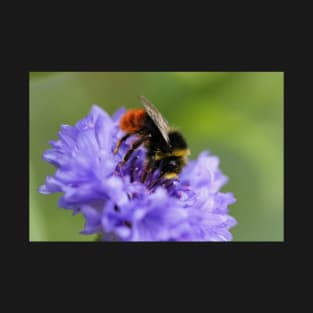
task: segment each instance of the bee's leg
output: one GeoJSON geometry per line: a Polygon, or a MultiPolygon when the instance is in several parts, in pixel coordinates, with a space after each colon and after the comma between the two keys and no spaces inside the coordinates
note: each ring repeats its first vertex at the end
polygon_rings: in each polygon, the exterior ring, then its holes
{"type": "Polygon", "coordinates": [[[122,167],[127,161],[135,150],[143,143],[149,138],[149,136],[145,136],[140,138],[132,144],[132,146],[127,152],[121,164],[122,167]]]}
{"type": "Polygon", "coordinates": [[[145,165],[144,171],[142,175],[140,180],[143,184],[146,179],[148,174],[152,172],[155,162],[155,160],[151,159],[149,159],[147,163],[145,165]]]}
{"type": "Polygon", "coordinates": [[[117,153],[122,143],[123,142],[128,139],[131,134],[129,133],[125,135],[118,141],[116,146],[113,152],[115,154],[117,153]]]}
{"type": "Polygon", "coordinates": [[[165,172],[161,172],[159,176],[149,187],[151,189],[163,179],[165,175],[165,172]]]}

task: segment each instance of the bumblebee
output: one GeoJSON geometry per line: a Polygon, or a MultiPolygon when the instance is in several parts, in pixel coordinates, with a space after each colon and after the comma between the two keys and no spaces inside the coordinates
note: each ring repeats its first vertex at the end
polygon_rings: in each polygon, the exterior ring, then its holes
{"type": "Polygon", "coordinates": [[[115,155],[117,153],[122,142],[129,138],[130,136],[137,135],[138,139],[132,145],[125,155],[121,164],[122,167],[128,160],[134,151],[143,144],[147,150],[145,168],[140,182],[144,182],[148,174],[158,169],[160,174],[154,184],[163,178],[168,179],[176,179],[184,166],[186,165],[190,151],[184,138],[180,132],[175,129],[170,128],[168,122],[151,102],[143,96],[139,97],[144,109],[131,109],[125,112],[121,118],[119,125],[120,129],[126,133],[118,142],[114,150],[115,155]]]}

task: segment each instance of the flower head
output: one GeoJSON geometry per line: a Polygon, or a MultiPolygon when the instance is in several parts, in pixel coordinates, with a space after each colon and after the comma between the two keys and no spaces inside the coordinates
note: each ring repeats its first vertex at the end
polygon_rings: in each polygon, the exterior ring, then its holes
{"type": "Polygon", "coordinates": [[[58,141],[50,141],[52,148],[46,151],[43,155],[44,160],[54,165],[57,169],[53,176],[48,176],[44,185],[39,188],[39,193],[48,194],[59,192],[64,193],[59,200],[59,207],[73,210],[74,214],[81,213],[85,218],[85,226],[81,234],[100,234],[102,240],[143,241],[228,241],[233,239],[229,229],[235,225],[237,221],[228,214],[228,206],[236,201],[231,193],[222,193],[218,191],[228,180],[218,168],[219,162],[218,157],[210,156],[208,152],[202,152],[197,159],[189,162],[176,180],[161,180],[155,183],[159,173],[157,169],[148,175],[144,183],[139,182],[144,170],[146,152],[144,147],[138,148],[124,165],[120,166],[124,156],[129,149],[134,138],[129,137],[121,146],[117,154],[113,153],[116,143],[123,135],[118,123],[125,109],[121,108],[111,118],[107,113],[97,106],[93,106],[88,116],[81,120],[74,126],[62,125],[58,141]]]}

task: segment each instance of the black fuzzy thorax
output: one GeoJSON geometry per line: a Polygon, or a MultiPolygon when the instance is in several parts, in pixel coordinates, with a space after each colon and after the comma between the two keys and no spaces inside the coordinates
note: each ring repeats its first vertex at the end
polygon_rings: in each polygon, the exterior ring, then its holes
{"type": "Polygon", "coordinates": [[[169,138],[169,143],[166,142],[158,128],[150,118],[146,113],[144,122],[144,126],[141,132],[145,134],[150,134],[151,138],[146,144],[146,147],[148,151],[148,156],[154,155],[156,151],[160,151],[164,153],[168,153],[176,149],[187,149],[187,144],[184,138],[180,132],[175,130],[171,130],[168,134],[169,138]]]}

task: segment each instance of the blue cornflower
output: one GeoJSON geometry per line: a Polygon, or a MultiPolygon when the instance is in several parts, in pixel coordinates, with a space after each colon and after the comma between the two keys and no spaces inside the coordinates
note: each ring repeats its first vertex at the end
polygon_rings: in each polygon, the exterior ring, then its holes
{"type": "Polygon", "coordinates": [[[122,107],[111,118],[107,113],[97,106],[93,106],[88,116],[81,120],[74,126],[62,125],[58,141],[50,141],[52,148],[46,151],[43,155],[44,160],[54,165],[57,169],[53,176],[48,176],[44,185],[39,188],[39,193],[46,194],[62,192],[62,196],[59,200],[59,207],[73,210],[73,214],[82,213],[86,221],[82,234],[99,234],[102,240],[141,241],[229,241],[233,238],[229,230],[236,224],[236,220],[228,214],[228,206],[236,201],[232,193],[223,193],[218,191],[227,181],[227,177],[218,169],[219,159],[203,151],[196,160],[191,160],[182,171],[177,180],[165,180],[153,185],[158,173],[158,169],[150,174],[143,184],[139,181],[144,169],[145,153],[145,147],[139,147],[125,165],[121,168],[119,165],[133,141],[131,137],[122,144],[117,154],[112,153],[118,141],[124,134],[119,128],[119,120],[125,111],[122,107]]]}

